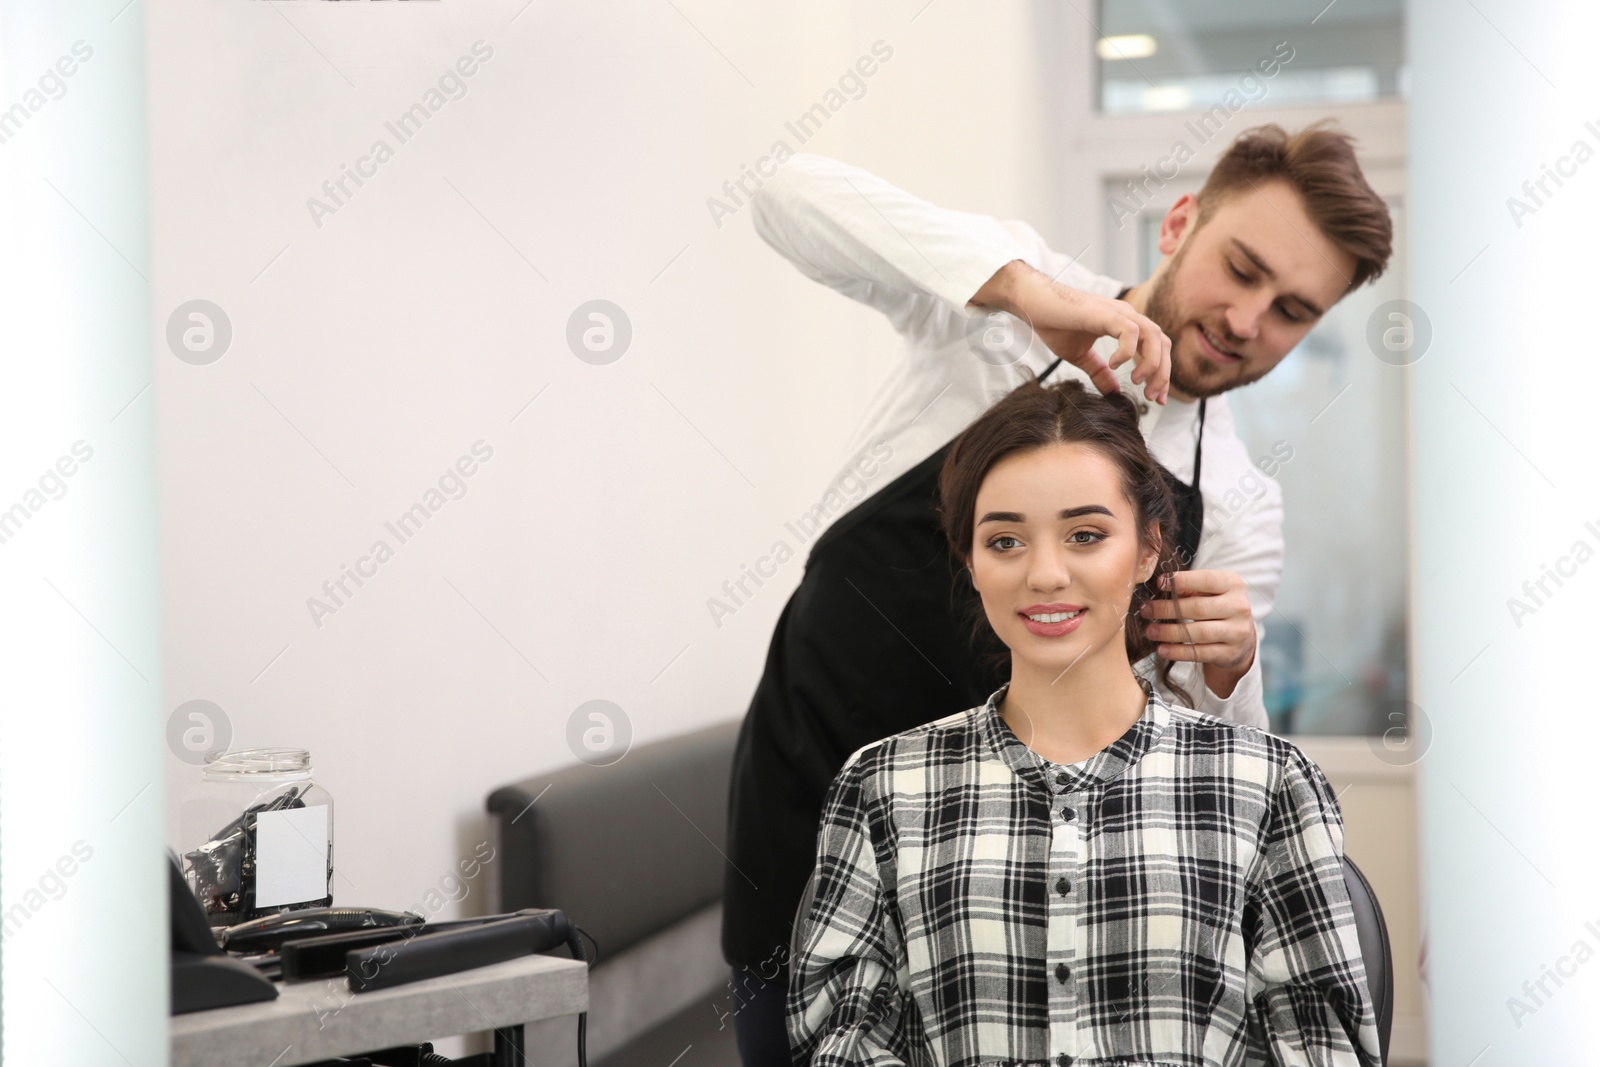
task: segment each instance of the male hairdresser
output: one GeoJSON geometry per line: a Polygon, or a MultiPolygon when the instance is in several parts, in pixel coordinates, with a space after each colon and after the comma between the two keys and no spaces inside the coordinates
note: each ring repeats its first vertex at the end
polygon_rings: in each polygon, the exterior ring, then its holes
{"type": "Polygon", "coordinates": [[[984,702],[1003,680],[974,646],[969,623],[973,590],[948,552],[934,508],[936,477],[948,443],[987,406],[1032,373],[1049,383],[1073,374],[1105,392],[1124,388],[1146,400],[1142,429],[1178,497],[1185,569],[1175,576],[1177,604],[1156,603],[1144,626],[1200,711],[1266,727],[1257,645],[1280,580],[1283,552],[1281,491],[1257,470],[1237,435],[1223,394],[1271,372],[1339,298],[1383,272],[1391,251],[1391,224],[1385,205],[1364,180],[1347,136],[1320,124],[1291,135],[1273,125],[1246,131],[1225,151],[1199,194],[1179,197],[1161,221],[1158,264],[1148,279],[1129,288],[1052,250],[1029,225],[935,207],[860,169],[814,155],[793,156],[752,200],[759,235],[808,277],[884,313],[905,340],[906,355],[871,403],[840,476],[871,472],[868,494],[813,543],[802,580],[778,620],[763,673],[738,739],[730,792],[723,952],[734,971],[737,1037],[745,1067],[788,1064],[784,1008],[791,923],[813,863],[823,794],[847,756],[862,745],[984,702]]]}

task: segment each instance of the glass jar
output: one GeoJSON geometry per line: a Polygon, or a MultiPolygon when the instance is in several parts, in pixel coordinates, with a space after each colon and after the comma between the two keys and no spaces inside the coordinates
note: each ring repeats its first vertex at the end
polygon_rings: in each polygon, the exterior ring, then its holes
{"type": "Polygon", "coordinates": [[[333,801],[328,792],[314,781],[308,749],[258,748],[209,753],[200,780],[180,806],[184,872],[212,926],[226,926],[281,911],[332,905],[333,837],[333,801]]]}

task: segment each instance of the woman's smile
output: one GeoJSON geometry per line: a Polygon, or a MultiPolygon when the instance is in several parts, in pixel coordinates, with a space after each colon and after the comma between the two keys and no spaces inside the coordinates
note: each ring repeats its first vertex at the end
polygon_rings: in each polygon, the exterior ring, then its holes
{"type": "Polygon", "coordinates": [[[1023,618],[1024,626],[1033,634],[1046,637],[1058,637],[1071,632],[1077,628],[1087,608],[1077,605],[1052,603],[1031,605],[1017,613],[1023,618]]]}

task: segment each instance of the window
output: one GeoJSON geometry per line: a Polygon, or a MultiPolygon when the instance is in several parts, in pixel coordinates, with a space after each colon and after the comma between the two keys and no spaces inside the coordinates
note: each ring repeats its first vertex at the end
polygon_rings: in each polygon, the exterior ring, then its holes
{"type": "Polygon", "coordinates": [[[1250,102],[1270,102],[1270,106],[1363,103],[1406,95],[1403,0],[1289,0],[1271,3],[1248,0],[1102,0],[1097,24],[1100,109],[1107,114],[1207,110],[1224,101],[1230,92],[1250,102]]]}

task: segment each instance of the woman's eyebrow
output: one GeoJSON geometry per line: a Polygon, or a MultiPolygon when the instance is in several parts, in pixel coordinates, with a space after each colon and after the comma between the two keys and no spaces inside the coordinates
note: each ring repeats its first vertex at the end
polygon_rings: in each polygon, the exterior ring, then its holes
{"type": "MultiPolygon", "coordinates": [[[[1058,519],[1067,520],[1091,514],[1104,515],[1108,517],[1116,517],[1110,509],[1101,505],[1084,505],[1078,507],[1063,509],[1058,515],[1058,519]]],[[[1022,513],[994,511],[987,513],[979,519],[977,525],[982,525],[989,522],[1022,523],[1027,520],[1022,513]]]]}

